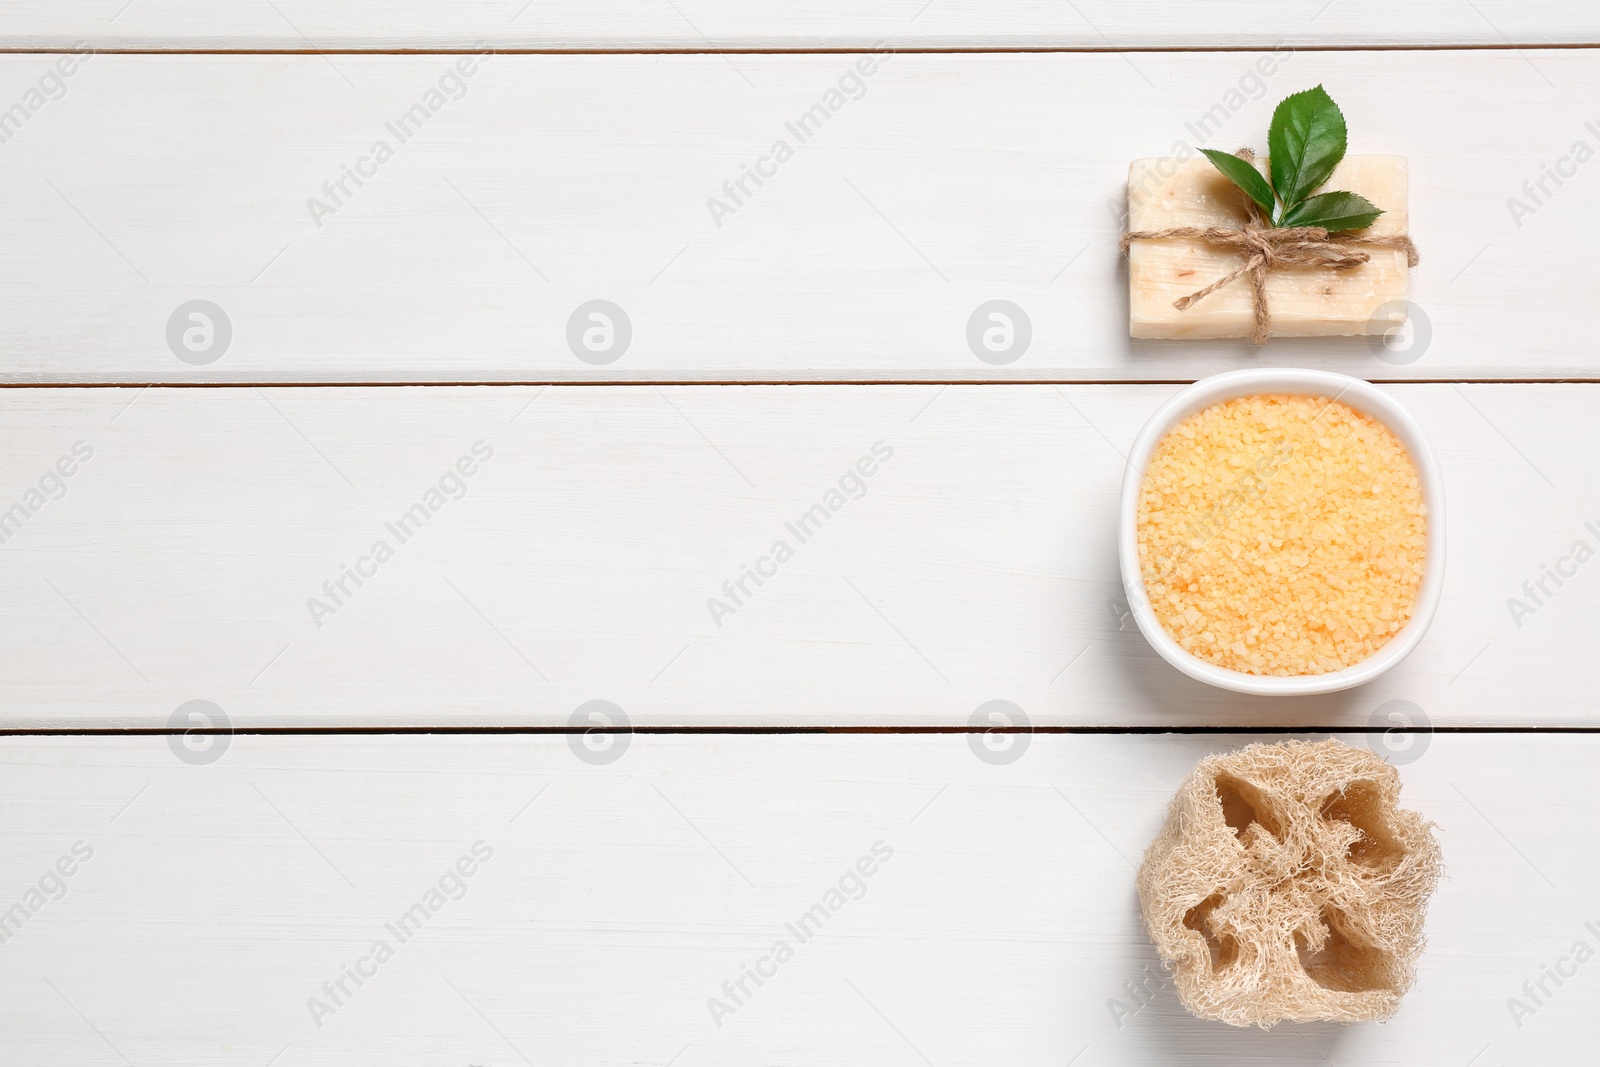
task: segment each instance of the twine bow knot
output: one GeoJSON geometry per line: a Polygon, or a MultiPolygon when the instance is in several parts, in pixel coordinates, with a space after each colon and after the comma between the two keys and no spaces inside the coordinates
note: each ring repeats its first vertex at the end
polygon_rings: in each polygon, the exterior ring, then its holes
{"type": "MultiPolygon", "coordinates": [[[[1250,277],[1255,324],[1252,342],[1262,345],[1270,336],[1271,317],[1266,294],[1266,276],[1279,267],[1307,267],[1346,271],[1371,261],[1370,253],[1361,249],[1378,248],[1404,251],[1409,267],[1416,268],[1421,258],[1409,235],[1375,236],[1354,232],[1329,233],[1324,227],[1271,227],[1255,202],[1245,196],[1247,219],[1240,228],[1182,226],[1152,231],[1131,231],[1123,234],[1119,245],[1125,255],[1135,239],[1179,239],[1196,240],[1247,256],[1243,264],[1216,281],[1173,302],[1180,312],[1245,275],[1250,277]]],[[[1250,148],[1240,148],[1234,155],[1250,163],[1255,158],[1250,148]]]]}

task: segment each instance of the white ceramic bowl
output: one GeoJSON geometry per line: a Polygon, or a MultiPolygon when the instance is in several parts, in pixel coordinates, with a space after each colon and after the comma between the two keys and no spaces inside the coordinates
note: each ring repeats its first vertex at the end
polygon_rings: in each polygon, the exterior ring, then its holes
{"type": "Polygon", "coordinates": [[[1307,695],[1338,691],[1368,682],[1398,664],[1419,643],[1435,614],[1443,582],[1445,555],[1445,518],[1443,484],[1437,460],[1419,425],[1403,407],[1368,382],[1336,373],[1289,369],[1261,369],[1230,372],[1206,378],[1180,391],[1150,418],[1132,447],[1124,478],[1119,513],[1118,546],[1122,577],[1131,611],[1146,639],[1165,660],[1192,678],[1232,691],[1261,695],[1307,695]],[[1149,605],[1139,560],[1137,540],[1137,507],[1146,466],[1159,443],[1180,421],[1215,404],[1236,398],[1264,394],[1323,396],[1334,399],[1388,426],[1405,446],[1415,466],[1428,513],[1425,571],[1411,620],[1376,654],[1343,670],[1317,675],[1281,677],[1246,674],[1221,667],[1188,653],[1164,629],[1149,605]]]}

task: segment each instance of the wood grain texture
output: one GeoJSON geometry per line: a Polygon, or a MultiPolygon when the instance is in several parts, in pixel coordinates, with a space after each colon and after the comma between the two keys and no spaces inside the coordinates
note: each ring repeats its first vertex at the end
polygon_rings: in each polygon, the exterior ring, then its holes
{"type": "Polygon", "coordinates": [[[877,0],[867,3],[832,0],[733,2],[726,0],[602,0],[452,0],[282,0],[268,4],[238,0],[16,0],[0,13],[0,34],[11,47],[69,47],[81,40],[107,48],[188,49],[462,49],[484,39],[503,47],[538,49],[866,48],[881,40],[902,47],[949,48],[1042,47],[1064,48],[1274,46],[1283,42],[1321,46],[1487,45],[1600,41],[1600,18],[1591,6],[1572,0],[1478,0],[1474,3],[1428,0],[1399,5],[1372,0],[1340,0],[1332,4],[1291,0],[1218,0],[1200,5],[1170,0],[1084,0],[1063,4],[1040,0],[877,0]]]}
{"type": "MultiPolygon", "coordinates": [[[[1600,50],[1253,54],[1249,53],[719,56],[93,56],[2,145],[10,192],[1,209],[0,349],[9,381],[397,381],[1191,379],[1243,365],[1290,363],[1383,378],[1595,377],[1589,297],[1600,285],[1595,176],[1574,146],[1600,146],[1593,101],[1600,92],[1600,50]],[[1405,154],[1410,162],[1413,231],[1424,254],[1410,296],[1426,315],[1428,343],[1377,355],[1364,339],[1288,340],[1258,352],[1242,342],[1129,342],[1125,267],[1116,251],[1129,160],[1201,145],[1262,144],[1273,101],[1321,81],[1348,112],[1356,152],[1405,154]],[[195,299],[219,304],[231,323],[231,342],[211,364],[186,363],[169,345],[168,320],[195,299]],[[595,299],[620,305],[632,325],[629,346],[610,364],[583,361],[568,344],[569,321],[595,299]],[[969,320],[993,299],[1021,307],[1032,339],[986,363],[969,344],[969,320]],[[402,144],[390,127],[416,106],[428,116],[402,144]],[[324,188],[356,166],[373,175],[339,195],[324,188]],[[815,106],[825,115],[802,141],[790,129],[815,106]],[[1494,85],[1494,92],[1461,107],[1463,85],[1494,85]],[[748,165],[769,173],[760,188],[742,175],[748,165]]],[[[0,100],[29,100],[52,59],[8,56],[0,65],[0,100]]]]}
{"type": "Polygon", "coordinates": [[[1600,944],[1593,889],[1596,736],[1399,734],[1392,725],[1595,726],[1589,664],[1600,629],[1597,568],[1574,545],[1600,546],[1594,386],[1450,385],[1457,378],[1591,377],[1600,50],[1500,51],[1507,43],[1600,43],[1600,10],[1566,1],[908,1],[902,4],[647,2],[21,0],[0,9],[0,45],[78,53],[0,57],[0,381],[14,383],[567,382],[576,388],[15,389],[0,392],[0,728],[769,725],[1335,726],[1404,766],[1407,802],[1438,823],[1450,876],[1435,899],[1420,984],[1388,1026],[1235,1032],[1184,1015],[1139,927],[1131,877],[1179,779],[1230,736],[207,736],[0,737],[0,1060],[29,1064],[503,1067],[536,1063],[1217,1064],[1566,1064],[1593,1058],[1592,963],[1554,986],[1545,975],[1600,944]],[[1266,362],[1441,382],[1394,389],[1432,434],[1448,478],[1451,571],[1438,621],[1414,657],[1372,687],[1293,703],[1233,698],[1182,679],[1147,649],[1122,604],[1111,527],[1124,447],[1171,386],[590,387],[582,382],[1180,380],[1266,362]],[[1346,107],[1360,152],[1405,154],[1423,266],[1412,279],[1422,341],[1395,352],[1344,342],[1131,344],[1117,237],[1129,159],[1261,141],[1273,100],[1321,80],[1346,107]],[[981,358],[968,331],[996,299],[1023,309],[1031,341],[1011,363],[981,358]],[[893,850],[804,944],[787,929],[878,848],[893,850]],[[885,56],[892,49],[1243,48],[1275,52],[885,56]],[[348,55],[339,51],[484,49],[701,53],[696,55],[348,55]],[[798,953],[747,1000],[726,992],[783,937],[798,953]],[[329,992],[382,938],[395,950],[357,989],[329,992]],[[1443,45],[1491,52],[1294,52],[1296,47],[1443,45]],[[581,346],[620,323],[630,342],[614,362],[581,346]],[[289,50],[298,55],[87,55],[90,51],[289,50]],[[883,49],[875,55],[752,55],[767,49],[883,49]],[[794,552],[735,597],[781,540],[794,552]]]}
{"type": "Polygon", "coordinates": [[[1183,1013],[1141,928],[1132,879],[1177,784],[1203,755],[1243,744],[1241,738],[1036,737],[1014,763],[984,763],[963,737],[745,738],[639,737],[611,764],[583,762],[563,738],[238,738],[209,765],[180,762],[164,739],[7,739],[0,743],[0,806],[5,853],[0,903],[10,909],[79,841],[93,851],[52,899],[14,928],[0,953],[0,1011],[9,1063],[277,1064],[281,1067],[494,1067],[546,1063],[741,1065],[759,1062],[1040,1065],[1359,1065],[1583,1063],[1597,1038],[1593,959],[1572,969],[1575,942],[1595,948],[1596,738],[1438,736],[1405,767],[1403,803],[1435,822],[1449,874],[1432,901],[1418,983],[1389,1024],[1283,1026],[1265,1033],[1200,1022],[1183,1013]],[[782,939],[795,952],[718,1027],[707,1004],[782,939]],[[892,850],[803,944],[785,927],[826,897],[875,845],[892,850]],[[317,1024],[307,1003],[384,939],[391,957],[317,1024]],[[425,898],[477,841],[493,851],[469,876],[447,881],[436,908],[403,944],[385,928],[425,898]],[[1507,1003],[1564,958],[1568,978],[1517,1024],[1507,1003]]]}
{"type": "Polygon", "coordinates": [[[1037,724],[1362,726],[1391,700],[1409,700],[1438,724],[1596,724],[1587,660],[1600,636],[1600,564],[1575,560],[1574,543],[1600,546],[1595,385],[1390,386],[1428,432],[1444,464],[1449,552],[1444,598],[1428,637],[1404,664],[1372,685],[1341,694],[1281,701],[1234,696],[1186,679],[1157,659],[1125,611],[1112,530],[1126,446],[1174,386],[912,386],[180,389],[31,389],[0,392],[0,507],[40,505],[0,546],[0,674],[7,725],[163,725],[186,700],[214,700],[238,725],[563,724],[584,701],[613,700],[638,724],[964,725],[984,701],[1012,700],[1037,724]],[[94,456],[29,497],[81,440],[94,456]]]}

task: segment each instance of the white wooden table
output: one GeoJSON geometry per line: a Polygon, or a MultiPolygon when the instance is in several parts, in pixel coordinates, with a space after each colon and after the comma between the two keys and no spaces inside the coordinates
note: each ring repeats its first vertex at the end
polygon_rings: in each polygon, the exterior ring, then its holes
{"type": "Polygon", "coordinates": [[[13,0],[0,20],[0,554],[0,1064],[279,1066],[864,1063],[887,1065],[1570,1064],[1593,1062],[1600,988],[1600,906],[1595,905],[1600,563],[1562,564],[1579,540],[1600,549],[1600,384],[1592,325],[1600,268],[1600,8],[1577,0],[990,1],[436,0],[13,0]],[[1448,479],[1450,575],[1437,622],[1409,661],[1368,688],[1290,702],[1235,697],[1184,680],[1145,646],[1122,602],[1111,525],[1125,449],[1148,414],[1183,383],[1223,369],[1276,364],[1329,368],[1385,382],[1431,433],[1448,479]],[[1418,985],[1390,1024],[1238,1032],[1184,1014],[1140,928],[1131,874],[1176,785],[1202,755],[1256,740],[1334,733],[1402,764],[1407,801],[1438,824],[1447,864],[1418,985]],[[1157,344],[1127,341],[1120,187],[1130,158],[1261,142],[1275,101],[1321,81],[1346,109],[1356,151],[1405,154],[1412,171],[1415,331],[1394,348],[1353,341],[1157,344]],[[994,299],[1022,309],[1027,342],[980,359],[967,324],[994,299]],[[831,489],[846,503],[780,566],[770,546],[831,489]],[[788,927],[819,902],[829,918],[803,939],[788,927]],[[798,138],[790,127],[820,102],[829,116],[798,138]],[[974,733],[1002,720],[1037,733],[974,733]]]}

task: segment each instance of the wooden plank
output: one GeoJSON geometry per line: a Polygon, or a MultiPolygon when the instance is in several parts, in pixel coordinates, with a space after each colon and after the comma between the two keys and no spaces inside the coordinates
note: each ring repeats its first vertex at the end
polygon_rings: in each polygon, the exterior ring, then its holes
{"type": "Polygon", "coordinates": [[[1436,823],[1449,874],[1432,901],[1418,983],[1390,1023],[1239,1031],[1185,1015],[1140,927],[1132,873],[1178,783],[1202,755],[1244,743],[1236,738],[1037,737],[1016,762],[982,762],[963,737],[639,737],[610,765],[581,762],[564,738],[240,737],[211,765],[180,762],[163,739],[6,739],[0,746],[4,849],[0,903],[20,903],[77,844],[93,853],[9,937],[0,954],[0,1012],[10,1060],[21,1063],[326,1066],[601,1062],[703,1066],[785,1062],[1080,1065],[1584,1063],[1600,1032],[1592,1007],[1596,962],[1572,966],[1576,942],[1595,952],[1596,737],[1438,736],[1404,772],[1404,802],[1436,823]],[[891,851],[803,944],[786,929],[878,846],[891,851]],[[718,1027],[707,1003],[785,939],[795,952],[718,1027]],[[359,963],[369,977],[314,1020],[309,1001],[359,963]],[[436,906],[402,944],[386,927],[441,887],[436,906]],[[1518,1019],[1507,1004],[1543,979],[1547,996],[1518,1019]],[[1557,987],[1542,970],[1559,963],[1569,976],[1557,987]],[[370,954],[380,939],[394,951],[380,966],[370,954]],[[465,856],[472,876],[446,877],[465,856]]]}
{"type": "Polygon", "coordinates": [[[985,701],[1011,700],[1040,725],[1362,725],[1400,699],[1442,724],[1594,724],[1593,691],[1582,665],[1600,638],[1600,572],[1574,544],[1599,545],[1596,385],[1390,386],[1430,434],[1445,470],[1449,563],[1439,616],[1417,652],[1378,683],[1345,693],[1283,701],[1236,697],[1187,680],[1157,659],[1125,612],[1112,528],[1126,446],[1174,386],[958,386],[29,389],[0,392],[0,508],[39,506],[0,548],[0,672],[8,725],[162,725],[188,700],[215,701],[237,725],[562,724],[589,700],[614,701],[635,724],[965,724],[985,701]],[[50,474],[79,442],[94,453],[68,480],[50,474]],[[819,503],[829,517],[796,526],[819,503]]]}
{"type": "MultiPolygon", "coordinates": [[[[0,301],[4,378],[16,381],[426,381],[1191,379],[1244,364],[1283,363],[1410,379],[1594,377],[1588,297],[1600,286],[1595,173],[1577,160],[1600,143],[1592,102],[1600,92],[1600,50],[1435,52],[743,56],[95,56],[78,66],[62,99],[43,102],[3,145],[10,176],[0,301]],[[1424,254],[1411,297],[1426,318],[1428,343],[1375,353],[1362,338],[1279,342],[1260,352],[1240,343],[1129,342],[1125,271],[1115,247],[1130,159],[1263,140],[1277,98],[1321,81],[1347,110],[1358,151],[1410,157],[1414,231],[1424,254]],[[1019,306],[1029,323],[996,353],[980,343],[992,300],[1019,306]],[[440,106],[402,142],[390,126],[430,101],[440,106]],[[815,105],[828,118],[800,139],[790,128],[815,105]],[[621,318],[593,318],[596,299],[622,308],[621,318]],[[1462,108],[1462,85],[1496,89],[1462,108]],[[759,188],[742,173],[755,165],[772,174],[759,188]],[[353,166],[372,174],[359,187],[343,176],[353,166]]],[[[53,58],[10,56],[0,63],[0,101],[31,99],[53,58]]]]}
{"type": "Polygon", "coordinates": [[[1279,0],[1219,0],[1199,6],[1170,0],[1080,0],[1066,5],[1039,0],[905,0],[856,4],[838,0],[732,3],[690,0],[667,4],[630,0],[587,3],[576,0],[457,0],[448,4],[418,0],[387,2],[285,0],[271,5],[229,0],[198,4],[181,0],[19,0],[4,6],[0,34],[11,47],[69,47],[82,39],[102,48],[217,49],[462,49],[486,40],[505,48],[572,49],[849,48],[884,41],[898,47],[949,48],[1164,48],[1297,45],[1321,47],[1595,42],[1600,39],[1600,18],[1590,6],[1568,0],[1481,0],[1472,4],[1426,0],[1400,5],[1361,0],[1324,4],[1279,0]]]}

